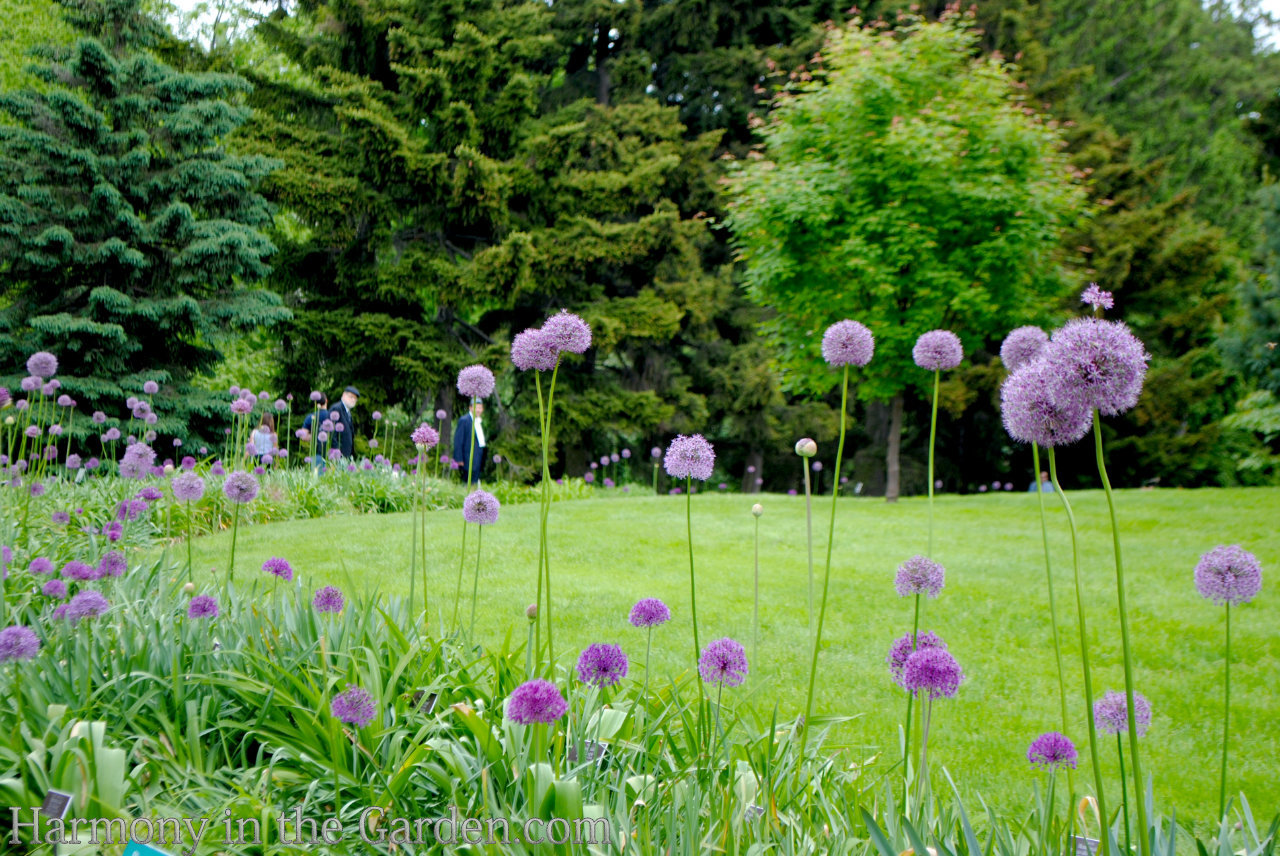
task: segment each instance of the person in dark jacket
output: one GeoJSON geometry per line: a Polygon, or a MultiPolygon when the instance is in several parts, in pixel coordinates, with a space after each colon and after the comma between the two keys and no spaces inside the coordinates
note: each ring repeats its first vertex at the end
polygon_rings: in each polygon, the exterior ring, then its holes
{"type": "MultiPolygon", "coordinates": [[[[328,398],[322,396],[321,401],[313,403],[315,408],[305,416],[299,431],[296,435],[304,448],[311,443],[313,432],[319,432],[319,426],[317,422],[328,418],[328,398]]],[[[323,471],[328,442],[327,434],[323,443],[316,437],[315,457],[309,462],[319,467],[323,471]]]]}
{"type": "Polygon", "coordinates": [[[480,483],[486,449],[486,440],[482,418],[484,409],[484,404],[478,401],[473,404],[471,412],[466,413],[458,419],[454,433],[452,459],[460,464],[459,471],[465,480],[468,470],[468,462],[471,461],[471,484],[480,483]],[[472,438],[473,424],[475,442],[473,458],[469,458],[468,446],[472,438]]]}
{"type": "Polygon", "coordinates": [[[334,424],[334,431],[330,437],[330,445],[332,449],[337,449],[342,457],[350,459],[353,455],[355,428],[352,413],[357,404],[359,394],[355,387],[349,385],[344,391],[340,401],[331,409],[330,418],[334,424]],[[333,413],[338,414],[335,419],[333,413]]]}

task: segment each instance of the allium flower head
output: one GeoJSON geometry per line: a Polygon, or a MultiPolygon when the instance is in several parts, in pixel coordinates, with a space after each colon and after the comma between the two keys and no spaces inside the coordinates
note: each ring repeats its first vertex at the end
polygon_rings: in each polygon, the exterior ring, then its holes
{"type": "Polygon", "coordinates": [[[91,419],[94,424],[104,424],[107,418],[105,413],[101,411],[96,411],[92,414],[91,419]]]}
{"type": "Polygon", "coordinates": [[[324,399],[323,393],[319,391],[312,391],[309,395],[309,399],[313,402],[318,403],[322,402],[324,399]]]}
{"type": "Polygon", "coordinates": [[[751,512],[754,516],[758,518],[762,516],[764,512],[764,509],[761,503],[756,503],[751,507],[751,512]]]}
{"type": "Polygon", "coordinates": [[[726,637],[712,642],[704,648],[699,659],[699,670],[703,680],[708,683],[719,683],[730,686],[740,685],[746,678],[748,671],[748,664],[744,647],[735,640],[726,637]]]}
{"type": "MultiPolygon", "coordinates": [[[[28,572],[34,574],[44,574],[52,572],[54,568],[53,563],[47,557],[36,557],[30,560],[28,568],[28,572]]],[[[8,547],[3,548],[7,554],[8,547]]],[[[5,564],[10,560],[6,557],[5,564]]]]}
{"type": "Polygon", "coordinates": [[[1042,355],[1045,362],[1052,367],[1052,397],[1062,406],[1083,406],[1098,409],[1102,415],[1110,416],[1125,412],[1135,406],[1141,392],[1150,356],[1138,338],[1122,322],[1088,318],[1077,318],[1055,331],[1042,355]]]}
{"type": "Polygon", "coordinates": [[[442,409],[438,409],[435,414],[435,416],[438,421],[444,421],[448,416],[448,412],[442,409]]]}
{"type": "MultiPolygon", "coordinates": [[[[1107,691],[1094,705],[1094,719],[1097,730],[1104,734],[1115,734],[1126,733],[1128,728],[1127,709],[1127,694],[1121,691],[1107,691]]],[[[1140,737],[1145,735],[1151,725],[1152,711],[1151,706],[1142,694],[1134,692],[1134,709],[1137,732],[1140,737]]]]}
{"type": "Polygon", "coordinates": [[[795,451],[797,455],[808,458],[814,456],[818,451],[816,442],[810,438],[803,438],[795,443],[795,451]]]}
{"type": "Polygon", "coordinates": [[[41,589],[42,594],[53,599],[60,600],[67,598],[68,589],[66,585],[62,580],[56,579],[52,579],[45,582],[41,589]]]}
{"type": "Polygon", "coordinates": [[[277,412],[285,412],[288,408],[288,402],[283,399],[277,399],[274,403],[274,407],[277,412]]]}
{"type": "Polygon", "coordinates": [[[318,590],[313,599],[313,606],[316,611],[322,613],[340,613],[345,605],[345,600],[340,590],[332,586],[325,586],[318,590]]]}
{"type": "Polygon", "coordinates": [[[936,598],[944,584],[945,570],[943,566],[922,555],[916,555],[905,561],[898,567],[895,579],[895,589],[900,596],[905,597],[914,594],[925,594],[932,598],[936,598]]]}
{"type": "Polygon", "coordinates": [[[75,402],[68,395],[64,394],[58,397],[56,403],[61,407],[68,408],[74,406],[75,402]]]}
{"type": "Polygon", "coordinates": [[[583,353],[590,347],[592,338],[591,327],[579,316],[562,309],[558,314],[551,316],[544,324],[540,331],[548,338],[551,345],[557,352],[568,351],[579,354],[583,353]]]}
{"type": "Polygon", "coordinates": [[[662,451],[660,447],[655,446],[651,450],[651,457],[655,459],[662,457],[662,451]]]}
{"type": "Polygon", "coordinates": [[[178,501],[190,502],[199,500],[203,497],[205,486],[204,479],[192,471],[185,471],[173,478],[171,485],[174,497],[178,501]]]}
{"type": "Polygon", "coordinates": [[[671,616],[670,610],[664,602],[656,598],[643,598],[635,604],[629,614],[629,623],[638,628],[647,628],[660,625],[670,620],[671,616]]]}
{"type": "Polygon", "coordinates": [[[110,604],[101,593],[93,590],[85,590],[77,593],[64,607],[63,617],[75,624],[81,619],[95,617],[103,614],[109,610],[110,604]]]}
{"type": "Polygon", "coordinates": [[[1253,554],[1236,545],[1224,546],[1216,547],[1203,555],[1195,567],[1194,574],[1195,586],[1201,596],[1215,603],[1237,605],[1249,602],[1260,592],[1262,570],[1260,562],[1253,554]]]}
{"type": "Polygon", "coordinates": [[[963,348],[959,337],[951,331],[938,329],[921,334],[914,346],[912,353],[915,364],[924,370],[935,371],[953,369],[960,365],[963,358],[963,348]]]}
{"type": "Polygon", "coordinates": [[[54,355],[48,352],[42,351],[33,354],[28,358],[26,365],[28,372],[32,375],[47,379],[53,377],[58,371],[58,360],[54,355]]]}
{"type": "Polygon", "coordinates": [[[460,394],[469,398],[485,398],[492,394],[495,384],[494,376],[489,369],[481,365],[474,365],[463,368],[459,373],[457,380],[457,388],[460,394]]]}
{"type": "Polygon", "coordinates": [[[628,661],[626,655],[618,645],[599,643],[594,643],[582,652],[577,664],[577,670],[580,681],[600,687],[612,686],[618,683],[628,673],[628,661]]]}
{"type": "Polygon", "coordinates": [[[689,435],[679,435],[669,445],[664,460],[664,468],[669,476],[680,479],[691,478],[706,482],[713,475],[715,456],[712,445],[700,434],[689,435]]]}
{"type": "Polygon", "coordinates": [[[330,706],[332,715],[340,721],[362,728],[372,722],[376,715],[376,706],[372,697],[368,692],[361,688],[349,683],[345,691],[334,696],[330,706]]]}
{"type": "Polygon", "coordinates": [[[252,501],[259,493],[259,482],[250,472],[236,471],[227,476],[223,485],[223,491],[225,496],[232,501],[241,504],[245,504],[252,501]]]}
{"type": "Polygon", "coordinates": [[[521,371],[533,370],[546,371],[554,369],[559,357],[559,350],[548,334],[541,329],[529,328],[514,337],[511,344],[511,358],[514,365],[521,371]]]}
{"type": "Polygon", "coordinates": [[[500,509],[500,503],[494,495],[484,490],[476,490],[467,496],[464,501],[463,511],[464,521],[479,525],[489,525],[497,522],[500,509]]]}
{"type": "Polygon", "coordinates": [[[154,450],[142,443],[134,443],[127,448],[121,460],[119,467],[120,475],[125,478],[142,479],[148,475],[151,467],[155,464],[156,456],[154,450]]]}
{"type": "Polygon", "coordinates": [[[529,725],[540,723],[549,724],[561,718],[567,712],[568,704],[554,684],[543,679],[535,679],[523,683],[514,690],[509,698],[506,713],[506,718],[518,724],[529,725]]]}
{"type": "Polygon", "coordinates": [[[36,375],[23,378],[20,382],[20,386],[23,391],[30,392],[40,388],[42,379],[36,375]]]}
{"type": "Polygon", "coordinates": [[[424,449],[429,449],[435,446],[439,441],[439,435],[438,431],[428,424],[424,422],[419,425],[411,434],[412,442],[417,446],[424,449]]]}
{"type": "Polygon", "coordinates": [[[867,365],[872,358],[874,351],[874,338],[869,329],[857,321],[843,320],[828,327],[823,336],[822,347],[823,356],[829,366],[836,368],[850,365],[859,367],[867,365]]]}
{"type": "Polygon", "coordinates": [[[267,560],[262,566],[262,570],[279,578],[287,582],[292,581],[293,577],[293,570],[288,561],[283,558],[278,557],[274,557],[267,560]]]}
{"type": "Polygon", "coordinates": [[[1062,766],[1073,769],[1077,766],[1077,751],[1071,740],[1059,732],[1047,732],[1036,738],[1030,745],[1027,752],[1028,761],[1034,766],[1050,771],[1062,766]]]}
{"type": "Polygon", "coordinates": [[[101,572],[94,566],[78,560],[70,560],[62,567],[58,574],[64,579],[76,581],[91,581],[100,578],[101,572]]]}
{"type": "Polygon", "coordinates": [[[1037,359],[1020,367],[1007,378],[1001,388],[1001,416],[1007,432],[1013,439],[1049,448],[1070,444],[1082,439],[1092,426],[1093,410],[1078,396],[1057,397],[1053,391],[1058,380],[1057,368],[1044,359],[1037,359]]]}
{"type": "Polygon", "coordinates": [[[253,400],[240,398],[232,402],[229,407],[231,412],[238,415],[244,415],[250,413],[253,409],[253,400]]]}
{"type": "Polygon", "coordinates": [[[951,698],[955,696],[964,677],[962,670],[955,659],[948,651],[938,648],[922,648],[909,656],[904,665],[902,675],[902,686],[910,692],[927,692],[931,699],[943,697],[951,698]]]}
{"type": "Polygon", "coordinates": [[[51,519],[54,524],[64,525],[70,523],[70,516],[69,512],[63,511],[56,511],[51,514],[51,519]]]}
{"type": "Polygon", "coordinates": [[[157,501],[163,497],[163,493],[158,489],[152,486],[148,486],[139,491],[134,497],[140,499],[149,503],[157,501]]]}
{"type": "Polygon", "coordinates": [[[156,394],[159,390],[159,385],[154,381],[149,380],[144,382],[143,389],[144,393],[150,395],[156,394]]]}
{"type": "Polygon", "coordinates": [[[213,596],[207,595],[197,595],[190,600],[188,608],[188,617],[192,619],[209,618],[217,617],[219,613],[219,608],[216,600],[213,596]]]}
{"type": "Polygon", "coordinates": [[[1081,301],[1088,305],[1106,310],[1113,308],[1114,304],[1113,293],[1101,290],[1097,283],[1091,283],[1084,291],[1081,296],[1081,301]]]}
{"type": "Polygon", "coordinates": [[[99,577],[121,577],[127,569],[127,560],[125,554],[120,551],[111,551],[102,556],[97,569],[99,577]]]}
{"type": "Polygon", "coordinates": [[[20,625],[15,625],[0,630],[0,662],[28,660],[35,656],[40,648],[40,642],[37,636],[30,628],[20,625]]]}
{"type": "Polygon", "coordinates": [[[892,644],[886,659],[893,681],[905,689],[903,682],[903,674],[904,668],[910,656],[918,650],[922,650],[934,648],[944,650],[948,647],[936,634],[926,631],[918,634],[916,646],[912,642],[912,637],[909,633],[895,640],[892,644]]]}

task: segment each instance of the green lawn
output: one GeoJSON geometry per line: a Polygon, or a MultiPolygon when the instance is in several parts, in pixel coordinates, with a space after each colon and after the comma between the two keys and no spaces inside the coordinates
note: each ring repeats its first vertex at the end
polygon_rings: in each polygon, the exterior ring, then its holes
{"type": "MultiPolygon", "coordinates": [[[[1154,707],[1154,722],[1142,746],[1161,808],[1185,819],[1210,817],[1216,809],[1221,730],[1223,609],[1200,600],[1191,572],[1200,554],[1220,543],[1240,543],[1264,562],[1264,589],[1259,599],[1233,613],[1233,789],[1246,791],[1257,816],[1280,811],[1280,607],[1274,584],[1280,565],[1280,491],[1272,489],[1125,491],[1118,498],[1139,686],[1154,707]]],[[[936,705],[930,757],[949,768],[969,799],[976,794],[1009,809],[1027,804],[1035,777],[1025,761],[1025,748],[1036,734],[1061,727],[1035,495],[1015,494],[937,498],[935,557],[948,568],[941,598],[927,603],[920,627],[940,633],[968,675],[957,699],[936,705]]],[[[684,498],[664,496],[560,503],[553,508],[550,529],[558,653],[564,664],[590,641],[619,642],[633,657],[633,675],[643,654],[643,635],[625,622],[636,599],[656,595],[671,605],[675,621],[655,633],[655,674],[688,669],[692,656],[684,498]]],[[[815,712],[860,716],[837,735],[858,757],[880,748],[893,760],[906,698],[890,684],[883,658],[892,639],[910,630],[911,602],[897,597],[891,582],[897,564],[925,547],[926,500],[842,499],[838,510],[830,601],[815,712]]],[[[237,551],[238,579],[252,576],[270,555],[288,557],[308,589],[324,584],[377,591],[384,597],[408,594],[409,515],[368,515],[284,523],[240,530],[237,551]]],[[[789,719],[802,710],[807,676],[806,563],[803,497],[761,496],[761,646],[751,679],[734,695],[789,719]]],[[[751,646],[753,497],[699,494],[692,499],[702,643],[729,634],[751,646]]],[[[478,634],[496,642],[509,630],[522,639],[525,607],[534,600],[537,506],[508,507],[484,536],[478,634]]],[[[1081,531],[1088,617],[1096,692],[1123,688],[1114,573],[1104,495],[1099,492],[1072,493],[1081,531]]],[[[1058,498],[1047,495],[1059,617],[1064,634],[1072,736],[1081,750],[1081,778],[1089,778],[1069,539],[1058,498]]],[[[460,511],[441,511],[427,519],[433,616],[442,604],[450,625],[462,532],[460,511]]],[[[229,533],[197,541],[196,568],[226,567],[229,533]]],[[[830,497],[815,500],[815,561],[820,587],[830,497]]],[[[1115,740],[1103,744],[1106,773],[1115,783],[1115,740]]],[[[467,614],[474,559],[468,558],[463,613],[467,614]]],[[[470,527],[467,553],[473,558],[476,529],[470,527]]]]}

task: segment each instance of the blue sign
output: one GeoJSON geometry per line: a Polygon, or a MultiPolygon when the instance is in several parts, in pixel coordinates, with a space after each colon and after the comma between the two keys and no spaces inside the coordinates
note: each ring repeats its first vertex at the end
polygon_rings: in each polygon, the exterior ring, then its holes
{"type": "Polygon", "coordinates": [[[130,841],[122,856],[172,856],[167,852],[149,845],[130,841]]]}

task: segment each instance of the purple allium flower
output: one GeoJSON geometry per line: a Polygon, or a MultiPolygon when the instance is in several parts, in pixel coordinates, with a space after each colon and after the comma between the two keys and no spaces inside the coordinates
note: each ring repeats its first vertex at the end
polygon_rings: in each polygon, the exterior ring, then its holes
{"type": "Polygon", "coordinates": [[[712,642],[704,648],[699,659],[699,672],[706,683],[720,683],[730,686],[740,685],[745,679],[748,672],[748,664],[743,646],[735,640],[726,637],[712,642]]]}
{"type": "Polygon", "coordinates": [[[117,427],[110,427],[102,434],[102,442],[113,442],[120,439],[121,433],[117,427]]]}
{"type": "Polygon", "coordinates": [[[521,371],[532,369],[539,371],[547,371],[555,368],[559,355],[559,350],[549,336],[542,329],[530,328],[514,336],[511,345],[511,358],[514,365],[521,371]]]}
{"type": "Polygon", "coordinates": [[[107,418],[104,412],[100,411],[95,411],[91,417],[91,421],[95,424],[104,424],[107,418]]]}
{"type": "Polygon", "coordinates": [[[234,502],[242,504],[250,502],[259,494],[259,484],[257,480],[252,474],[241,471],[236,471],[227,476],[223,486],[223,491],[226,497],[234,502]]]}
{"type": "Polygon", "coordinates": [[[42,389],[42,393],[46,396],[52,396],[57,390],[61,388],[61,382],[57,379],[46,381],[42,389]]]}
{"type": "Polygon", "coordinates": [[[874,351],[874,338],[869,329],[860,323],[852,320],[843,320],[828,327],[823,336],[822,349],[824,358],[830,367],[855,366],[866,366],[872,358],[874,351]]]}
{"type": "Polygon", "coordinates": [[[265,468],[260,465],[254,467],[252,472],[256,476],[260,476],[265,475],[265,468]]]}
{"type": "Polygon", "coordinates": [[[32,497],[38,497],[43,495],[46,491],[46,487],[43,482],[35,481],[29,487],[29,492],[32,497]]]}
{"type": "MultiPolygon", "coordinates": [[[[47,557],[36,557],[30,560],[28,568],[28,572],[34,574],[44,574],[52,572],[54,568],[53,564],[47,557]]],[[[5,551],[9,550],[6,546],[5,551]]]]}
{"type": "Polygon", "coordinates": [[[70,470],[75,470],[80,468],[82,464],[82,461],[80,456],[74,453],[67,456],[65,463],[66,468],[70,470]]]}
{"type": "Polygon", "coordinates": [[[29,425],[24,431],[25,436],[32,439],[40,437],[42,433],[42,428],[38,425],[29,425]]]}
{"type": "Polygon", "coordinates": [[[1233,605],[1247,603],[1260,592],[1262,581],[1262,568],[1257,558],[1251,553],[1235,545],[1214,547],[1201,557],[1194,570],[1195,587],[1201,596],[1215,603],[1233,605]]]}
{"type": "Polygon", "coordinates": [[[211,618],[217,617],[219,613],[219,608],[216,600],[213,596],[207,595],[197,595],[191,599],[188,609],[188,617],[192,619],[211,618]]]}
{"type": "Polygon", "coordinates": [[[270,396],[268,392],[264,391],[260,391],[257,398],[261,401],[265,401],[269,400],[270,396]]]}
{"type": "Polygon", "coordinates": [[[181,469],[188,472],[193,471],[197,462],[193,456],[188,455],[183,457],[180,463],[181,469]]]}
{"type": "Polygon", "coordinates": [[[1101,290],[1097,283],[1090,283],[1081,296],[1081,302],[1096,308],[1099,307],[1106,310],[1113,308],[1114,304],[1113,293],[1101,290]]]}
{"type": "Polygon", "coordinates": [[[427,423],[423,422],[411,433],[411,440],[415,445],[424,449],[430,449],[437,445],[439,441],[439,435],[438,431],[427,423]]]}
{"type": "Polygon", "coordinates": [[[120,502],[116,508],[116,518],[118,521],[135,520],[149,508],[148,504],[145,500],[135,499],[120,502]]]}
{"type": "Polygon", "coordinates": [[[20,625],[15,625],[0,630],[0,662],[29,660],[34,657],[40,649],[40,642],[37,636],[30,628],[20,625]]]}
{"type": "Polygon", "coordinates": [[[902,563],[898,568],[895,578],[895,588],[900,596],[905,597],[914,594],[925,594],[932,598],[936,598],[944,584],[945,571],[943,566],[921,555],[916,555],[902,563]]]}
{"type": "Polygon", "coordinates": [[[994,490],[1000,490],[1002,487],[1002,483],[999,481],[993,481],[990,487],[994,490]]]}
{"type": "Polygon", "coordinates": [[[340,433],[345,432],[345,424],[341,422],[336,422],[333,427],[335,432],[340,433]]]}
{"type": "Polygon", "coordinates": [[[1077,763],[1077,751],[1071,740],[1059,732],[1048,732],[1039,736],[1031,743],[1027,753],[1028,762],[1051,772],[1061,765],[1075,770],[1077,763]]]}
{"type": "Polygon", "coordinates": [[[1013,329],[1006,337],[1001,347],[1000,355],[1005,368],[1010,372],[1014,372],[1037,358],[1049,340],[1048,335],[1039,327],[1028,325],[1013,329]]]}
{"type": "Polygon", "coordinates": [[[540,330],[547,337],[551,345],[557,352],[568,351],[579,354],[584,353],[591,345],[592,335],[590,326],[579,316],[562,309],[561,312],[549,317],[540,330]]]}
{"type": "Polygon", "coordinates": [[[712,476],[715,457],[712,445],[699,433],[690,436],[680,435],[675,438],[668,447],[664,461],[664,467],[667,474],[674,478],[693,478],[704,482],[712,476]]]}
{"type": "Polygon", "coordinates": [[[978,487],[978,492],[983,493],[988,492],[988,486],[985,484],[983,484],[978,487]]]}
{"type": "Polygon", "coordinates": [[[594,473],[590,472],[586,472],[583,477],[584,481],[588,484],[594,483],[595,479],[594,473]]]}
{"type": "Polygon", "coordinates": [[[127,448],[121,460],[119,467],[120,475],[125,478],[142,479],[148,475],[152,466],[154,466],[156,457],[155,453],[148,445],[141,443],[134,443],[127,448]]]}
{"type": "Polygon", "coordinates": [[[100,561],[97,569],[99,577],[119,577],[123,575],[127,569],[127,560],[125,554],[119,551],[112,551],[103,555],[100,561]]]}
{"type": "Polygon", "coordinates": [[[910,656],[918,650],[924,650],[933,648],[946,650],[946,645],[935,633],[926,631],[918,634],[918,646],[913,645],[911,634],[909,633],[895,640],[891,646],[886,661],[894,682],[903,687],[903,670],[910,656]]]}
{"type": "MultiPolygon", "coordinates": [[[[1116,734],[1127,732],[1128,723],[1127,714],[1127,694],[1121,691],[1108,691],[1094,705],[1094,719],[1097,730],[1104,734],[1116,734]]],[[[1151,705],[1140,693],[1134,692],[1134,708],[1137,733],[1140,737],[1145,735],[1150,726],[1152,715],[1151,705]]]]}
{"type": "Polygon", "coordinates": [[[68,395],[62,394],[57,399],[57,405],[66,408],[73,407],[75,403],[68,395]]]}
{"type": "Polygon", "coordinates": [[[50,579],[44,583],[41,589],[42,594],[53,599],[62,600],[66,598],[68,592],[66,584],[61,579],[50,579]]]}
{"type": "Polygon", "coordinates": [[[655,446],[651,450],[651,458],[656,459],[660,458],[662,455],[662,451],[660,447],[655,446]]]}
{"type": "Polygon", "coordinates": [[[274,403],[274,407],[277,412],[285,412],[288,408],[288,402],[283,399],[277,399],[274,403]]]}
{"type": "Polygon", "coordinates": [[[500,508],[500,503],[494,495],[484,490],[476,490],[467,496],[464,501],[463,511],[464,521],[479,525],[486,525],[495,523],[498,519],[500,508]]]}
{"type": "Polygon", "coordinates": [[[631,455],[631,450],[628,448],[624,448],[621,453],[621,459],[630,459],[631,455]]]}
{"type": "Polygon", "coordinates": [[[1001,409],[1003,422],[1009,435],[1018,441],[1037,444],[1047,448],[1071,444],[1083,438],[1092,425],[1092,409],[1077,396],[1058,398],[1053,393],[1057,375],[1056,368],[1045,359],[1037,359],[1016,370],[1006,379],[1001,389],[1001,409]]]}
{"type": "Polygon", "coordinates": [[[598,469],[599,465],[597,461],[592,461],[589,465],[592,470],[597,469],[598,469]]]}
{"type": "Polygon", "coordinates": [[[457,388],[459,393],[465,397],[472,398],[485,398],[493,393],[495,382],[492,372],[487,368],[481,365],[473,365],[463,368],[459,373],[457,379],[457,388]]]}
{"type": "Polygon", "coordinates": [[[319,403],[323,401],[324,397],[320,391],[312,391],[309,396],[309,399],[313,402],[319,403]]]}
{"type": "Polygon", "coordinates": [[[798,493],[797,489],[793,488],[787,491],[788,495],[791,496],[796,496],[799,494],[798,493]]]}
{"type": "Polygon", "coordinates": [[[97,568],[86,563],[76,560],[71,560],[62,567],[59,573],[62,578],[77,581],[91,581],[100,578],[101,574],[97,568]]]}
{"type": "Polygon", "coordinates": [[[648,628],[660,625],[670,620],[671,616],[670,610],[664,602],[656,598],[645,598],[637,602],[633,607],[629,615],[629,620],[632,625],[639,628],[648,628]]]}
{"type": "Polygon", "coordinates": [[[815,472],[820,472],[823,470],[823,466],[821,462],[814,460],[811,465],[811,469],[815,472]]]}
{"type": "Polygon", "coordinates": [[[83,618],[95,617],[104,614],[110,608],[110,604],[100,592],[93,590],[84,590],[77,593],[65,606],[62,616],[74,624],[83,618]]]}
{"type": "Polygon", "coordinates": [[[39,376],[30,376],[20,380],[20,386],[23,391],[31,392],[41,387],[42,380],[39,376]]]}
{"type": "Polygon", "coordinates": [[[58,360],[52,353],[41,351],[31,355],[26,362],[27,369],[30,374],[44,378],[49,378],[55,375],[58,369],[58,360]]]}
{"type": "MultiPolygon", "coordinates": [[[[317,440],[321,445],[327,442],[329,438],[329,432],[322,429],[317,435],[317,440]]],[[[339,451],[337,450],[330,450],[333,451],[339,451]]]]}
{"type": "Polygon", "coordinates": [[[362,728],[372,722],[376,714],[376,706],[372,697],[368,692],[361,688],[349,683],[345,692],[335,695],[330,706],[333,717],[343,722],[362,728]]]}
{"type": "Polygon", "coordinates": [[[327,456],[330,461],[338,461],[341,457],[341,452],[338,448],[333,448],[328,451],[327,456]]]}
{"type": "Polygon", "coordinates": [[[340,613],[345,605],[345,600],[340,590],[332,586],[325,586],[318,590],[313,599],[313,606],[316,611],[322,613],[340,613]]]}
{"type": "Polygon", "coordinates": [[[214,476],[220,476],[225,475],[225,469],[221,461],[215,461],[211,467],[210,474],[214,476]]]}
{"type": "Polygon", "coordinates": [[[442,409],[438,409],[435,414],[436,419],[439,421],[443,421],[448,417],[448,413],[442,409]]]}
{"type": "Polygon", "coordinates": [[[1041,357],[1053,368],[1052,394],[1055,401],[1067,401],[1099,410],[1102,415],[1110,416],[1125,412],[1135,405],[1141,392],[1150,356],[1139,340],[1123,322],[1078,317],[1055,331],[1041,357]]]}
{"type": "Polygon", "coordinates": [[[130,410],[136,409],[140,405],[139,399],[133,396],[129,396],[126,400],[126,408],[130,410]]]}
{"type": "Polygon", "coordinates": [[[628,673],[628,659],[619,645],[600,643],[594,643],[582,652],[577,664],[578,677],[580,681],[600,687],[615,686],[628,673]]]}
{"type": "Polygon", "coordinates": [[[562,717],[568,709],[568,704],[554,684],[543,679],[533,679],[522,684],[513,691],[509,699],[506,712],[506,718],[518,724],[529,725],[541,723],[550,724],[562,717]]]}
{"type": "Polygon", "coordinates": [[[155,502],[163,497],[163,493],[158,489],[152,486],[148,486],[139,491],[136,495],[136,498],[149,502],[155,502]]]}
{"type": "Polygon", "coordinates": [[[52,436],[57,437],[61,436],[63,432],[63,428],[60,424],[56,424],[49,427],[49,434],[52,436]]]}
{"type": "Polygon", "coordinates": [[[108,541],[113,543],[119,541],[123,536],[123,524],[117,521],[104,526],[102,532],[108,539],[108,541]]]}
{"type": "Polygon", "coordinates": [[[934,330],[921,334],[913,348],[913,359],[917,366],[930,371],[949,370],[959,366],[963,358],[963,349],[959,337],[953,332],[946,330],[934,330]]]}
{"type": "Polygon", "coordinates": [[[942,648],[923,648],[908,656],[902,672],[902,686],[910,692],[928,692],[930,699],[944,697],[950,698],[955,696],[964,677],[962,670],[952,655],[942,648]]]}
{"type": "Polygon", "coordinates": [[[154,381],[149,380],[144,382],[143,389],[144,393],[150,395],[156,394],[159,390],[159,385],[154,381]]]}
{"type": "Polygon", "coordinates": [[[69,512],[63,511],[56,511],[51,514],[51,519],[54,524],[64,525],[70,523],[70,516],[69,512]]]}
{"type": "Polygon", "coordinates": [[[237,399],[230,403],[230,409],[233,414],[242,415],[248,414],[252,411],[254,406],[252,401],[247,399],[237,399]]]}
{"type": "Polygon", "coordinates": [[[293,569],[286,559],[278,557],[274,557],[267,560],[262,566],[262,570],[279,578],[287,582],[293,581],[293,569]]]}

